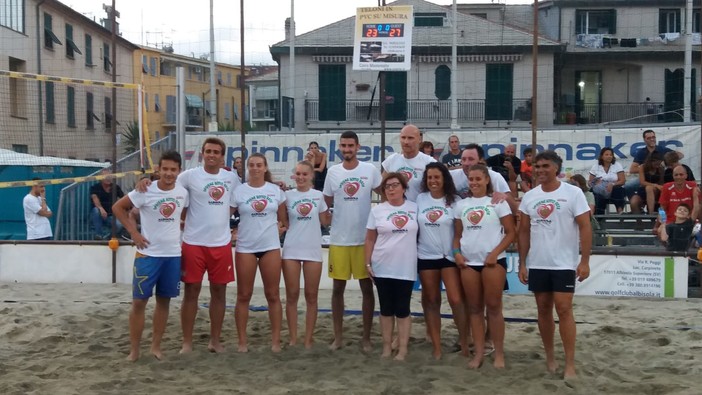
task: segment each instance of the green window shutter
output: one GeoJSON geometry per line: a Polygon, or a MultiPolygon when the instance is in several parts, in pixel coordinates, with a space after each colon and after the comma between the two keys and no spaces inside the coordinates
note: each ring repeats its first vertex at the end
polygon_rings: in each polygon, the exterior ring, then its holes
{"type": "Polygon", "coordinates": [[[610,25],[609,34],[616,34],[616,30],[617,18],[616,11],[615,9],[611,9],[610,11],[609,9],[610,15],[610,25]]]}
{"type": "Polygon", "coordinates": [[[583,19],[586,15],[586,11],[580,10],[576,10],[575,17],[576,20],[575,29],[576,34],[581,34],[586,33],[588,32],[583,32],[583,19]]]}
{"type": "Polygon", "coordinates": [[[346,121],[346,116],[345,86],[346,84],[346,65],[319,65],[319,121],[346,121]]]}
{"type": "Polygon", "coordinates": [[[54,83],[46,81],[45,84],[46,96],[45,94],[46,102],[46,122],[51,124],[55,123],[55,111],[54,88],[54,83]]]}
{"type": "Polygon", "coordinates": [[[485,120],[512,120],[513,82],[513,64],[486,64],[486,86],[485,109],[485,120]]]}
{"type": "Polygon", "coordinates": [[[89,34],[85,34],[85,65],[87,66],[91,66],[93,65],[92,56],[92,38],[89,34]]]}
{"type": "Polygon", "coordinates": [[[69,86],[67,89],[67,125],[70,127],[76,127],[75,108],[75,88],[69,86]]]}
{"type": "Polygon", "coordinates": [[[447,100],[451,95],[451,71],[449,67],[445,65],[441,65],[436,68],[435,73],[435,96],[440,100],[447,100]]]}

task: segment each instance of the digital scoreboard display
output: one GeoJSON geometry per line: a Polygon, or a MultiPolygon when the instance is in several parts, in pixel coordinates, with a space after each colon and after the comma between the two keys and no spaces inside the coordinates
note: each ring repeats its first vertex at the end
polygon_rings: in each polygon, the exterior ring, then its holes
{"type": "Polygon", "coordinates": [[[398,24],[363,24],[362,37],[367,38],[397,37],[404,37],[404,24],[400,23],[398,24]]]}

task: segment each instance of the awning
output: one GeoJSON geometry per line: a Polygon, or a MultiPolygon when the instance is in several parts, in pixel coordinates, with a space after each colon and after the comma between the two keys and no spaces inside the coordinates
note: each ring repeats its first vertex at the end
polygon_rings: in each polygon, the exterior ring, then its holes
{"type": "Polygon", "coordinates": [[[203,108],[203,102],[201,98],[199,96],[186,94],[186,107],[201,108],[203,108]]]}

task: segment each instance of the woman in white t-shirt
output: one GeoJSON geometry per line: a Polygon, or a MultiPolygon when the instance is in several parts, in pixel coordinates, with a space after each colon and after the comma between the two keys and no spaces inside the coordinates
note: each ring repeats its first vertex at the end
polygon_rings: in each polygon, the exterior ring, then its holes
{"type": "Polygon", "coordinates": [[[296,164],[295,175],[296,188],[286,192],[286,204],[288,220],[288,229],[283,247],[283,273],[286,290],[286,315],[290,337],[289,345],[294,346],[297,342],[297,306],[300,290],[300,272],[304,272],[304,289],[306,305],[306,320],[304,344],[307,349],[312,347],[313,337],[318,311],[318,303],[317,298],[322,269],[322,237],[320,224],[328,225],[329,221],[329,211],[321,191],[312,188],[315,177],[315,172],[312,162],[303,161],[296,164]]]}
{"type": "Polygon", "coordinates": [[[251,155],[247,160],[248,180],[234,191],[234,200],[240,216],[236,249],[237,299],[235,311],[235,318],[238,335],[238,352],[248,352],[248,347],[246,329],[248,320],[249,306],[253,290],[257,266],[261,273],[265,295],[267,299],[272,336],[272,352],[281,351],[280,341],[282,321],[282,309],[279,292],[279,286],[282,266],[280,250],[280,232],[284,231],[287,225],[287,219],[285,207],[285,194],[279,187],[271,182],[271,174],[268,169],[267,161],[264,155],[256,153],[251,155]]]}
{"type": "Polygon", "coordinates": [[[485,342],[485,311],[487,310],[488,323],[495,350],[493,365],[497,368],[504,368],[504,335],[505,329],[502,311],[502,296],[506,279],[506,261],[505,250],[516,237],[516,228],[509,205],[505,202],[491,204],[493,190],[487,166],[477,164],[470,167],[468,175],[469,196],[455,205],[455,233],[453,241],[453,254],[457,265],[461,270],[462,283],[468,306],[470,326],[475,348],[475,355],[469,363],[469,368],[475,369],[480,367],[484,358],[485,342]]]}
{"type": "Polygon", "coordinates": [[[366,267],[377,288],[380,307],[380,319],[383,344],[382,358],[389,358],[392,353],[392,335],[397,321],[399,346],[395,360],[404,360],[407,354],[408,345],[411,326],[410,303],[413,287],[417,273],[417,203],[406,200],[404,195],[408,188],[408,181],[402,173],[392,172],[386,174],[380,186],[381,190],[382,203],[372,208],[369,214],[364,248],[366,267]]]}
{"type": "Polygon", "coordinates": [[[604,214],[609,203],[614,204],[618,214],[622,212],[625,204],[625,191],[623,187],[626,181],[624,170],[620,164],[616,162],[612,148],[605,147],[601,149],[598,159],[598,163],[591,168],[589,175],[588,183],[595,197],[595,214],[600,215],[604,214]]]}
{"type": "Polygon", "coordinates": [[[421,193],[417,196],[419,233],[418,244],[418,269],[422,290],[422,304],[428,335],[433,347],[433,357],[440,360],[442,354],[440,334],[441,330],[441,283],[445,285],[447,298],[452,310],[455,323],[458,329],[461,346],[467,353],[466,318],[464,301],[459,270],[451,253],[454,233],[454,206],[460,199],[456,192],[452,177],[444,164],[435,162],[427,164],[420,186],[421,193]]]}

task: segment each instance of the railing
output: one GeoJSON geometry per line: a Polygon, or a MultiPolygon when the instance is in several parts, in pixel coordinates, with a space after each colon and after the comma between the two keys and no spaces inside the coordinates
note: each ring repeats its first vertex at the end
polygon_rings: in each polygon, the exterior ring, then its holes
{"type": "MultiPolygon", "coordinates": [[[[435,122],[439,124],[446,124],[451,122],[451,100],[418,100],[406,100],[404,108],[397,112],[397,106],[402,104],[392,102],[387,104],[388,112],[386,119],[391,120],[418,122],[435,122]],[[398,112],[405,115],[401,119],[397,119],[398,112]]],[[[373,123],[379,121],[379,105],[376,99],[371,104],[369,100],[350,100],[346,99],[343,115],[330,118],[340,118],[326,120],[342,122],[373,123]]],[[[458,108],[457,121],[462,122],[470,121],[479,122],[484,121],[486,108],[485,100],[479,99],[457,99],[458,108]]],[[[515,121],[529,121],[531,117],[531,99],[514,99],[509,114],[504,116],[504,120],[515,121]]],[[[320,122],[320,104],[318,99],[306,99],[305,104],[305,122],[320,122]]]]}
{"type": "MultiPolygon", "coordinates": [[[[61,190],[59,198],[59,205],[56,211],[56,217],[55,240],[92,240],[94,235],[91,229],[90,212],[92,208],[89,191],[94,182],[77,182],[69,185],[61,190]]],[[[153,160],[157,161],[163,151],[175,148],[175,135],[171,134],[156,142],[152,143],[151,147],[153,160]]],[[[116,167],[117,171],[135,170],[140,168],[139,152],[135,152],[119,160],[116,167]]],[[[128,175],[115,180],[125,193],[129,192],[134,186],[139,177],[138,175],[128,175]]],[[[90,175],[98,175],[98,171],[90,175]]]]}
{"type": "MultiPolygon", "coordinates": [[[[679,108],[666,108],[664,102],[640,102],[638,103],[603,103],[599,104],[591,103],[586,103],[578,107],[570,106],[561,106],[561,109],[557,112],[558,116],[555,120],[555,124],[583,124],[610,123],[622,125],[625,124],[644,124],[662,122],[683,122],[683,109],[679,108]]],[[[700,105],[693,109],[692,120],[697,120],[697,116],[700,112],[700,105]]]]}

